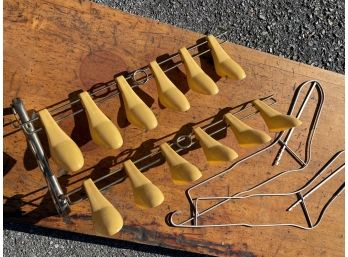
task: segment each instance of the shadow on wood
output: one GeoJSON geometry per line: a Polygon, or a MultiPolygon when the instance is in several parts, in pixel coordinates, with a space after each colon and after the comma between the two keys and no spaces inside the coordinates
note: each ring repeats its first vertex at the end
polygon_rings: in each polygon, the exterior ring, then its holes
{"type": "MultiPolygon", "coordinates": [[[[221,78],[216,72],[214,66],[213,58],[210,52],[204,54],[199,57],[201,65],[202,70],[215,82],[219,81],[221,78]]],[[[209,50],[208,44],[203,44],[203,45],[198,47],[198,52],[200,52],[200,53],[204,51],[209,50]]],[[[196,43],[199,44],[206,41],[205,37],[197,40],[196,43]]]]}

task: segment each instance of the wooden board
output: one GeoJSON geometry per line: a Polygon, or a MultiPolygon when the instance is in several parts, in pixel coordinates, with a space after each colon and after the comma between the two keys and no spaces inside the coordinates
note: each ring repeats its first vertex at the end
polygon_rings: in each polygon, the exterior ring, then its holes
{"type": "MultiPolygon", "coordinates": [[[[21,97],[29,110],[38,110],[55,104],[67,98],[73,99],[79,91],[98,87],[101,83],[112,80],[114,75],[142,67],[158,57],[173,54],[181,47],[193,45],[202,35],[143,18],[127,14],[85,1],[6,0],[4,4],[4,105],[5,125],[14,119],[7,111],[13,97],[21,97]]],[[[118,96],[100,104],[100,108],[120,127],[125,144],[119,151],[103,149],[91,142],[84,113],[59,124],[79,144],[85,157],[85,167],[77,174],[59,177],[59,181],[67,191],[80,186],[83,180],[89,177],[96,178],[120,166],[123,160],[142,156],[161,143],[170,139],[179,131],[188,133],[187,124],[196,123],[216,115],[225,108],[232,107],[253,99],[273,94],[278,101],[276,108],[283,113],[287,112],[292,96],[297,85],[306,80],[316,79],[321,82],[326,93],[325,104],[314,139],[311,163],[303,173],[297,172],[269,189],[291,191],[302,185],[337,151],[344,148],[344,76],[226,42],[224,48],[246,70],[247,78],[239,83],[224,78],[217,81],[220,91],[217,96],[203,96],[188,90],[182,67],[169,75],[187,97],[192,105],[188,113],[177,113],[161,107],[158,103],[155,82],[151,81],[136,91],[153,110],[159,121],[159,127],[147,133],[128,124],[118,96]]],[[[195,229],[172,228],[165,223],[166,215],[175,210],[183,210],[183,218],[187,216],[189,207],[185,195],[186,187],[172,184],[166,163],[145,171],[146,176],[163,191],[166,201],[158,208],[143,210],[135,206],[128,178],[103,193],[119,210],[124,218],[124,229],[112,238],[221,256],[344,256],[344,197],[340,196],[328,212],[320,226],[311,232],[293,228],[260,228],[230,227],[195,229]]],[[[10,133],[14,130],[9,124],[4,129],[4,215],[7,220],[30,223],[46,227],[94,235],[88,200],[73,205],[69,220],[64,220],[56,215],[42,175],[28,149],[23,132],[10,133]]],[[[195,192],[195,196],[219,195],[239,190],[261,181],[282,170],[296,167],[296,163],[286,155],[280,167],[270,167],[278,147],[259,157],[225,177],[195,192]]],[[[237,204],[229,204],[220,209],[210,218],[212,222],[219,218],[226,223],[257,213],[252,219],[261,218],[267,220],[281,217],[287,206],[295,199],[289,198],[269,202],[237,204]]],[[[186,159],[198,166],[203,172],[203,179],[211,176],[230,164],[208,165],[200,148],[185,154],[186,159]]],[[[315,216],[330,195],[343,179],[342,175],[312,196],[309,206],[315,216]]],[[[303,142],[310,117],[310,110],[303,115],[304,125],[296,131],[300,134],[293,137],[290,144],[300,155],[304,154],[303,142]]],[[[232,147],[243,157],[256,150],[240,148],[229,130],[226,136],[220,141],[232,147]]],[[[306,224],[303,215],[299,209],[290,215],[283,216],[286,220],[306,224]]],[[[268,131],[261,118],[257,116],[247,121],[253,127],[268,131]]],[[[213,67],[208,59],[202,59],[202,68],[215,78],[213,67]]],[[[40,136],[46,150],[47,146],[45,135],[41,132],[40,136]]],[[[315,96],[309,103],[308,110],[314,106],[315,96]]],[[[56,172],[58,167],[50,160],[51,168],[56,172]]]]}

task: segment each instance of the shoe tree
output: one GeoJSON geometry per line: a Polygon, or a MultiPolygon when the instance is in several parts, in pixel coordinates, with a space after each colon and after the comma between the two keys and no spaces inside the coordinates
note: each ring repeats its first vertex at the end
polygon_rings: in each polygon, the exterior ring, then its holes
{"type": "Polygon", "coordinates": [[[121,147],[123,143],[122,137],[118,129],[112,122],[98,107],[92,99],[88,92],[85,91],[79,94],[81,101],[86,113],[88,121],[90,133],[92,138],[95,143],[101,146],[114,149],[117,149],[121,147]]]}
{"type": "Polygon", "coordinates": [[[228,113],[224,115],[225,120],[229,125],[233,132],[238,142],[241,147],[255,147],[261,145],[270,141],[271,137],[264,132],[259,130],[254,129],[249,126],[234,116],[230,113],[228,113]]]}
{"type": "Polygon", "coordinates": [[[203,150],[208,162],[220,162],[231,161],[238,157],[238,154],[232,149],[222,144],[210,136],[204,131],[199,127],[197,127],[193,129],[193,130],[197,139],[198,139],[200,144],[203,149],[203,150]]]}
{"type": "Polygon", "coordinates": [[[188,86],[195,92],[207,95],[213,95],[218,94],[219,90],[217,86],[213,80],[206,74],[194,60],[186,48],[180,48],[179,52],[181,59],[184,64],[187,78],[188,86]]]}
{"type": "Polygon", "coordinates": [[[126,80],[123,76],[120,76],[115,79],[121,92],[125,107],[126,113],[127,118],[129,122],[138,127],[146,130],[150,130],[156,128],[158,124],[157,120],[154,114],[151,110],[139,97],[133,90],[126,80]]]}
{"type": "Polygon", "coordinates": [[[131,160],[128,160],[123,163],[126,172],[131,182],[133,190],[134,199],[137,206],[143,208],[147,209],[148,208],[152,208],[160,205],[164,200],[164,196],[158,187],[157,187],[147,178],[140,172],[131,160]]]}
{"type": "Polygon", "coordinates": [[[214,62],[214,66],[217,74],[222,77],[227,77],[231,79],[237,80],[241,80],[245,78],[246,76],[245,72],[244,71],[241,66],[230,57],[224,50],[213,35],[210,35],[206,38],[213,57],[214,62]]]}
{"type": "Polygon", "coordinates": [[[91,179],[88,179],[84,181],[83,185],[88,197],[91,206],[92,214],[92,218],[95,230],[97,235],[107,236],[111,236],[115,234],[120,231],[123,226],[123,219],[118,211],[102,194],[95,185],[91,179]]]}
{"type": "Polygon", "coordinates": [[[84,159],[82,154],[79,148],[76,144],[58,125],[50,114],[47,109],[45,109],[38,112],[39,117],[45,129],[48,140],[50,153],[54,161],[63,169],[67,172],[74,172],[79,170],[83,167],[84,163],[84,159]]]}
{"type": "Polygon", "coordinates": [[[163,143],[160,147],[162,154],[165,158],[168,164],[171,174],[172,179],[175,184],[182,185],[198,180],[202,175],[202,174],[198,168],[194,165],[190,163],[173,150],[167,143],[163,143]]]}
{"type": "Polygon", "coordinates": [[[281,114],[281,113],[275,110],[262,101],[257,99],[257,100],[252,101],[255,107],[259,111],[267,126],[270,132],[281,132],[291,128],[296,127],[302,124],[300,120],[295,117],[288,115],[281,114]]]}
{"type": "Polygon", "coordinates": [[[190,106],[189,102],[185,96],[171,81],[162,70],[156,61],[151,61],[150,65],[153,75],[156,81],[158,95],[160,103],[164,106],[170,109],[177,111],[184,112],[189,110],[190,106]]]}

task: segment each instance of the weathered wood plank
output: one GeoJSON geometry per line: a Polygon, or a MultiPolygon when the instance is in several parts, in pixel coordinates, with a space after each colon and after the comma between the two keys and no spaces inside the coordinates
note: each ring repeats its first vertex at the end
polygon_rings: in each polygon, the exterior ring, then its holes
{"type": "MultiPolygon", "coordinates": [[[[21,97],[28,109],[38,110],[68,98],[73,99],[78,91],[90,89],[97,84],[111,80],[116,73],[133,70],[143,66],[160,56],[176,52],[180,47],[194,44],[202,35],[143,18],[112,10],[87,1],[69,1],[18,0],[4,2],[4,108],[8,107],[14,97],[21,97]]],[[[187,96],[192,108],[185,114],[175,112],[159,107],[154,80],[137,91],[156,114],[160,125],[155,130],[144,132],[127,123],[118,96],[100,105],[101,109],[120,127],[125,143],[123,147],[116,151],[100,148],[91,142],[84,114],[62,122],[61,126],[81,146],[85,159],[84,170],[78,174],[58,178],[66,191],[76,188],[89,176],[96,178],[119,166],[122,160],[141,156],[168,139],[189,122],[196,123],[216,114],[225,107],[232,107],[253,99],[273,94],[278,101],[277,109],[286,113],[296,85],[306,80],[317,79],[322,83],[326,93],[325,105],[313,143],[313,159],[306,172],[293,174],[287,181],[271,187],[292,190],[301,185],[317,171],[319,167],[337,151],[344,147],[344,85],[344,76],[232,44],[227,42],[224,47],[245,69],[248,78],[240,82],[233,82],[227,79],[220,79],[217,83],[221,92],[215,96],[202,96],[188,90],[183,71],[176,71],[171,74],[174,81],[187,96]]],[[[133,202],[130,184],[127,179],[103,193],[120,211],[124,218],[125,227],[114,238],[209,254],[225,256],[343,256],[344,230],[344,204],[342,195],[334,204],[319,227],[311,232],[290,228],[273,228],[253,229],[241,227],[232,228],[182,229],[169,227],[165,222],[166,215],[173,210],[189,210],[184,191],[187,187],[174,185],[171,181],[167,166],[163,164],[149,170],[145,173],[164,193],[166,200],[160,207],[149,210],[138,209],[133,202]]],[[[28,149],[22,131],[4,137],[5,166],[4,177],[4,214],[7,219],[53,228],[94,235],[88,201],[73,205],[69,223],[56,215],[42,175],[28,149]]],[[[280,168],[274,168],[270,166],[277,149],[273,149],[266,156],[262,156],[249,163],[239,172],[231,174],[196,193],[206,195],[240,189],[278,172],[282,169],[297,166],[286,157],[280,168]]],[[[247,203],[244,207],[251,210],[245,214],[259,212],[265,218],[279,217],[293,198],[269,203],[269,212],[259,210],[267,204],[247,203]]],[[[228,165],[207,165],[201,149],[197,149],[184,156],[202,169],[205,179],[228,165]]],[[[327,191],[313,195],[314,214],[340,181],[334,181],[327,187],[327,191]]],[[[228,204],[213,215],[234,219],[241,213],[236,205],[228,204]]],[[[220,141],[234,148],[242,157],[254,150],[241,149],[236,143],[231,132],[220,141]]],[[[292,138],[291,145],[299,147],[299,153],[303,154],[303,136],[292,138]]],[[[254,127],[267,130],[260,117],[247,121],[254,127]]],[[[300,211],[285,217],[295,222],[305,222],[300,211]]],[[[205,61],[204,69],[210,74],[214,74],[213,66],[205,61]]],[[[14,129],[5,125],[4,130],[5,135],[14,129]]],[[[42,139],[47,150],[45,135],[41,133],[42,139]]],[[[304,121],[308,120],[310,113],[304,113],[304,121]]],[[[5,123],[14,117],[5,115],[5,123]]],[[[53,171],[58,167],[50,160],[53,171]]],[[[303,126],[303,133],[307,125],[306,121],[303,126]]],[[[314,106],[311,100],[309,107],[314,106]]]]}

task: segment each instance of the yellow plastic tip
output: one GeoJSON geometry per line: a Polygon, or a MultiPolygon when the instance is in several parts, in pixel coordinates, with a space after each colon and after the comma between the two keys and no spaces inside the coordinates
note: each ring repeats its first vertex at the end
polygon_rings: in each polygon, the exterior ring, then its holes
{"type": "Polygon", "coordinates": [[[92,214],[92,218],[95,230],[97,235],[107,236],[111,236],[115,234],[121,230],[123,226],[123,219],[118,211],[102,194],[95,185],[91,179],[86,179],[83,184],[89,200],[91,206],[92,214]]]}
{"type": "Polygon", "coordinates": [[[145,209],[159,206],[164,200],[164,196],[158,187],[157,187],[147,178],[140,172],[131,160],[128,160],[123,163],[126,172],[131,182],[133,190],[134,199],[137,206],[145,209]]]}
{"type": "Polygon", "coordinates": [[[158,95],[160,103],[164,106],[175,111],[185,112],[185,111],[189,110],[190,106],[189,102],[185,96],[171,81],[162,70],[156,61],[151,61],[150,65],[153,75],[156,81],[158,95]]]}
{"type": "Polygon", "coordinates": [[[126,80],[122,75],[116,78],[117,84],[122,96],[124,102],[126,114],[128,121],[132,124],[138,127],[146,130],[150,130],[156,128],[158,124],[157,120],[154,114],[151,110],[139,97],[133,90],[126,80]]]}
{"type": "Polygon", "coordinates": [[[172,149],[167,143],[163,143],[160,147],[162,154],[165,158],[168,164],[172,179],[174,183],[180,185],[184,185],[194,181],[198,180],[202,175],[201,171],[194,165],[190,163],[172,149]]]}
{"type": "Polygon", "coordinates": [[[230,57],[225,51],[222,46],[221,46],[213,35],[209,35],[208,37],[207,35],[207,41],[213,57],[215,69],[217,74],[222,77],[227,77],[234,80],[241,80],[243,79],[247,76],[241,66],[230,57]]]}
{"type": "Polygon", "coordinates": [[[269,142],[272,138],[264,132],[259,130],[254,129],[249,126],[234,116],[230,113],[224,115],[224,117],[226,121],[229,125],[235,136],[238,142],[241,147],[256,147],[265,143],[269,142]]]}
{"type": "Polygon", "coordinates": [[[216,84],[200,67],[194,60],[186,48],[180,48],[179,52],[181,59],[184,64],[187,78],[188,86],[195,92],[207,95],[213,95],[218,94],[219,90],[216,84]]]}
{"type": "Polygon", "coordinates": [[[38,115],[45,129],[48,140],[49,145],[50,153],[54,161],[62,168],[69,173],[70,172],[75,172],[79,170],[83,167],[84,163],[84,159],[82,153],[79,148],[76,144],[58,125],[50,114],[47,109],[39,111],[38,115]]]}
{"type": "Polygon", "coordinates": [[[210,136],[204,131],[199,127],[197,127],[193,129],[197,139],[198,139],[201,146],[203,150],[208,162],[222,162],[231,161],[237,158],[238,154],[232,149],[222,144],[210,136]]]}
{"type": "Polygon", "coordinates": [[[271,107],[262,101],[258,99],[253,101],[253,103],[255,107],[259,111],[267,126],[270,132],[281,132],[291,128],[293,128],[301,125],[302,123],[299,119],[293,116],[287,115],[282,114],[271,107]]]}
{"type": "Polygon", "coordinates": [[[123,144],[123,140],[121,135],[118,129],[106,115],[100,110],[91,97],[86,91],[79,94],[80,99],[83,106],[85,110],[87,116],[91,137],[94,142],[99,145],[107,148],[116,149],[120,148],[123,144]]]}

